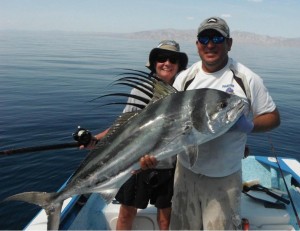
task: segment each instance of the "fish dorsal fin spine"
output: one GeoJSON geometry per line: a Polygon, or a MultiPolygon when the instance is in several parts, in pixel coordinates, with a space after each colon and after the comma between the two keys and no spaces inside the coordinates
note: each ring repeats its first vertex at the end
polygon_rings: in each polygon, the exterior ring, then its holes
{"type": "MultiPolygon", "coordinates": [[[[120,74],[121,78],[115,81],[114,80],[114,85],[121,85],[130,86],[142,92],[145,96],[138,95],[118,92],[103,95],[92,100],[91,101],[102,98],[110,96],[118,96],[132,98],[137,99],[145,103],[145,107],[173,93],[177,93],[177,90],[169,84],[156,76],[156,75],[152,73],[148,73],[136,70],[129,70],[132,72],[128,72],[120,74]],[[150,101],[146,98],[149,97],[150,101]]],[[[99,105],[101,106],[105,106],[117,104],[126,104],[130,105],[127,100],[127,103],[113,102],[107,104],[99,105]]],[[[138,104],[138,108],[143,109],[144,107],[138,104]]],[[[129,69],[124,69],[127,70],[129,69]]]]}
{"type": "Polygon", "coordinates": [[[153,76],[154,77],[153,82],[153,96],[150,102],[151,103],[153,103],[160,99],[165,97],[173,93],[176,93],[177,91],[174,87],[162,80],[158,78],[153,76]]]}
{"type": "MultiPolygon", "coordinates": [[[[140,85],[143,86],[143,84],[149,84],[149,79],[152,83],[152,87],[153,95],[149,102],[145,107],[145,108],[149,105],[154,103],[158,100],[163,98],[173,93],[176,93],[177,91],[175,88],[166,82],[160,79],[153,74],[152,73],[148,74],[148,78],[146,80],[144,72],[143,75],[138,71],[131,73],[125,73],[128,75],[140,76],[145,79],[144,83],[143,80],[140,85]]],[[[120,115],[116,120],[109,130],[105,137],[106,138],[108,139],[111,135],[115,133],[115,131],[133,117],[140,113],[140,111],[137,111],[133,112],[127,112],[120,115]]],[[[136,70],[131,70],[134,71],[136,70]]]]}
{"type": "MultiPolygon", "coordinates": [[[[145,108],[149,105],[154,103],[158,100],[163,98],[173,93],[177,92],[177,90],[169,84],[166,82],[160,79],[154,75],[150,73],[148,76],[148,79],[145,79],[145,83],[149,85],[149,79],[152,83],[151,85],[152,87],[153,95],[149,102],[145,107],[145,108]]],[[[101,146],[109,140],[110,136],[114,134],[117,130],[133,117],[140,113],[140,111],[136,111],[132,112],[127,112],[120,115],[113,124],[110,128],[108,132],[103,138],[99,143],[98,141],[97,147],[101,146]]],[[[141,82],[141,87],[144,83],[142,82],[141,82]]],[[[137,75],[137,73],[132,73],[132,74],[137,75]]],[[[125,73],[129,75],[130,75],[130,73],[125,73]]],[[[145,75],[141,77],[145,78],[145,75]]]]}
{"type": "Polygon", "coordinates": [[[132,78],[133,75],[136,79],[137,76],[142,78],[139,78],[140,83],[136,82],[137,86],[142,86],[142,87],[146,84],[151,85],[153,94],[149,104],[153,103],[160,99],[165,97],[173,93],[177,92],[177,90],[172,86],[163,80],[159,78],[153,73],[152,72],[148,74],[148,73],[142,71],[129,69],[125,69],[125,70],[129,70],[132,72],[127,72],[120,75],[124,76],[122,75],[130,76],[130,77],[121,78],[123,79],[121,80],[132,78]]]}

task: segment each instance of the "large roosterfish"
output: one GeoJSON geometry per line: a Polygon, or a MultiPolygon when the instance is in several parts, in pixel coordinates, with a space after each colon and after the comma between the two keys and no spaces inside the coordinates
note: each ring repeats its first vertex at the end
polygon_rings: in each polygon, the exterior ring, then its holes
{"type": "Polygon", "coordinates": [[[144,72],[132,70],[126,73],[126,77],[121,78],[116,82],[137,88],[149,96],[144,98],[132,95],[125,95],[144,101],[145,105],[134,104],[142,109],[141,110],[120,115],[104,138],[98,142],[95,149],[91,151],[61,191],[49,193],[45,192],[25,192],[8,197],[4,201],[13,200],[23,201],[41,206],[46,212],[48,216],[48,230],[58,229],[60,220],[60,212],[64,200],[75,195],[97,192],[109,203],[114,197],[121,185],[130,177],[133,170],[139,169],[139,159],[146,154],[154,155],[158,161],[185,151],[189,158],[192,167],[198,153],[190,150],[196,150],[196,147],[223,134],[231,128],[243,113],[244,107],[244,102],[240,97],[213,89],[198,89],[179,92],[171,86],[156,77],[144,72]]]}

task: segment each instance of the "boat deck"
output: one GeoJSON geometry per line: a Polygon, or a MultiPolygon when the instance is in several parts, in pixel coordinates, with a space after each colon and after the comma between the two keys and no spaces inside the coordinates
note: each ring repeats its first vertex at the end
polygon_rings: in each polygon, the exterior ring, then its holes
{"type": "MultiPolygon", "coordinates": [[[[61,224],[60,229],[67,230],[115,230],[120,205],[115,201],[106,206],[104,201],[98,193],[93,193],[88,199],[84,196],[77,196],[70,200],[66,200],[64,204],[64,209],[62,213],[61,224]]],[[[250,230],[298,230],[295,216],[292,211],[291,204],[283,206],[287,209],[265,207],[265,204],[246,195],[242,194],[241,214],[243,218],[247,218],[250,224],[250,230]]],[[[273,166],[263,162],[253,157],[249,157],[243,160],[243,182],[257,182],[265,187],[283,190],[282,181],[277,169],[273,166]]],[[[143,210],[139,210],[133,225],[133,229],[138,230],[159,230],[156,220],[156,208],[152,206],[148,206],[148,208],[143,210]]],[[[46,230],[47,219],[44,211],[41,211],[33,221],[27,226],[26,230],[46,230]]],[[[293,175],[285,169],[285,177],[289,185],[291,194],[294,196],[294,201],[300,201],[300,193],[291,186],[290,181],[293,175]]],[[[262,193],[267,200],[268,195],[262,193]]],[[[296,207],[300,210],[300,204],[296,207]]],[[[270,199],[276,201],[273,197],[270,199]]]]}

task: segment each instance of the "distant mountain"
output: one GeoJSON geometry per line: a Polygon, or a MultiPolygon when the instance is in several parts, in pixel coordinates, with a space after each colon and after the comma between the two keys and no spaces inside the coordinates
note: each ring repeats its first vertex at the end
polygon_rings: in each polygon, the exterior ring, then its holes
{"type": "MultiPolygon", "coordinates": [[[[159,41],[165,39],[173,39],[179,42],[179,43],[185,41],[190,41],[194,42],[196,39],[196,31],[192,30],[187,30],[165,29],[160,30],[143,31],[131,33],[120,33],[116,35],[130,39],[143,39],[159,41]]],[[[234,39],[234,43],[247,44],[253,44],[267,46],[271,46],[300,47],[300,38],[294,38],[274,37],[252,33],[241,31],[233,31],[230,36],[234,39]]],[[[109,36],[113,36],[117,34],[105,34],[109,36]]]]}
{"type": "Polygon", "coordinates": [[[232,34],[233,39],[234,37],[235,42],[261,45],[274,46],[294,47],[300,47],[300,38],[292,38],[276,37],[272,37],[267,35],[263,35],[252,33],[240,31],[234,31],[232,34]]]}

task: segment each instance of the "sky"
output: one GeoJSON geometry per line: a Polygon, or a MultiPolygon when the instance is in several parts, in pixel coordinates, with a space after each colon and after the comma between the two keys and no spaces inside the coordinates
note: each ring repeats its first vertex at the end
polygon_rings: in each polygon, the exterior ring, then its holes
{"type": "Polygon", "coordinates": [[[0,30],[24,30],[51,31],[55,30],[62,31],[91,32],[103,32],[126,33],[151,30],[164,29],[191,29],[196,31],[201,22],[205,19],[212,16],[218,16],[224,18],[230,26],[231,31],[243,31],[272,36],[280,37],[293,38],[300,37],[300,0],[0,0],[0,30]]]}

